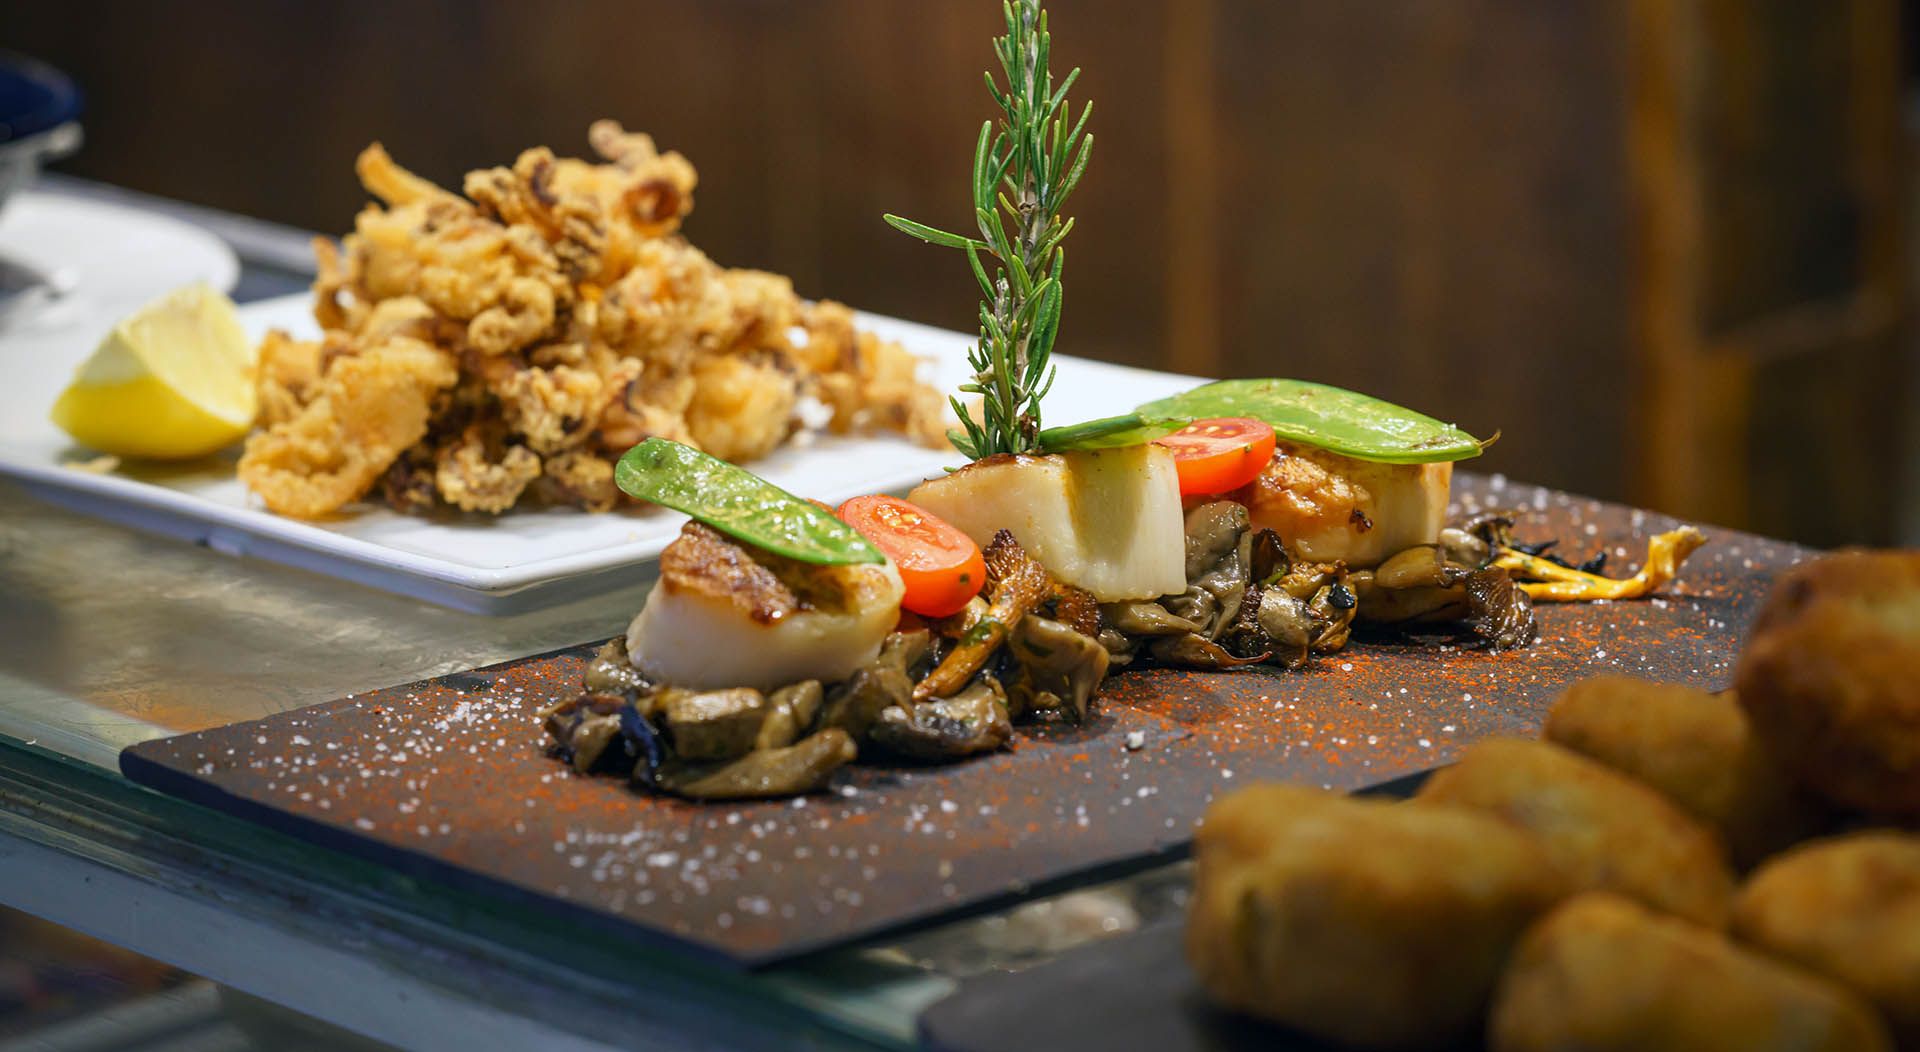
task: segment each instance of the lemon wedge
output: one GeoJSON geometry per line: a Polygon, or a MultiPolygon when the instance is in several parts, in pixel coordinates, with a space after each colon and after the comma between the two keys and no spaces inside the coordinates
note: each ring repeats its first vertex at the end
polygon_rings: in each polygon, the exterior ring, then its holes
{"type": "Polygon", "coordinates": [[[203,284],[184,287],[150,303],[118,323],[76,374],[51,411],[52,420],[80,444],[103,453],[135,458],[184,459],[209,454],[242,439],[251,427],[258,406],[254,378],[257,352],[245,336],[231,299],[203,284]]]}

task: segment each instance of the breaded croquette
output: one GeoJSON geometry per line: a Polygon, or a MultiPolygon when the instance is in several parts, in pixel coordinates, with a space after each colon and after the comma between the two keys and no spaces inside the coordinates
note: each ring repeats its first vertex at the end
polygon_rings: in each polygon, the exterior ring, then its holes
{"type": "Polygon", "coordinates": [[[1212,997],[1230,1008],[1286,1024],[1307,1033],[1366,1049],[1441,1049],[1478,1031],[1490,990],[1513,941],[1527,924],[1564,894],[1568,886],[1536,841],[1513,827],[1467,808],[1409,805],[1264,784],[1236,792],[1211,806],[1196,839],[1197,874],[1186,938],[1189,958],[1212,997]]]}
{"type": "Polygon", "coordinates": [[[1884,817],[1920,819],[1920,551],[1849,551],[1804,564],[1782,575],[1760,616],[1737,667],[1738,696],[1760,737],[1805,786],[1841,806],[1884,817]]]}
{"type": "Polygon", "coordinates": [[[1794,786],[1776,759],[1755,740],[1746,716],[1733,696],[1610,674],[1575,683],[1554,703],[1546,718],[1543,737],[1657,789],[1679,807],[1721,835],[1736,866],[1747,869],[1770,854],[1820,831],[1827,819],[1826,810],[1794,786]]]}
{"type": "Polygon", "coordinates": [[[1734,901],[1734,934],[1774,955],[1834,979],[1865,997],[1885,1014],[1904,1046],[1920,1048],[1920,835],[1881,831],[1851,834],[1804,844],[1765,864],[1750,879],[1734,901]]]}
{"type": "Polygon", "coordinates": [[[1454,766],[1436,772],[1417,793],[1416,804],[1443,803],[1475,808],[1490,813],[1537,837],[1550,855],[1583,890],[1610,890],[1633,897],[1656,909],[1712,927],[1723,927],[1733,886],[1723,848],[1715,836],[1657,792],[1610,769],[1556,745],[1519,739],[1492,739],[1469,747],[1454,766]]]}
{"type": "Polygon", "coordinates": [[[1884,1025],[1858,997],[1838,985],[1740,947],[1718,933],[1650,911],[1623,897],[1593,892],[1567,901],[1524,934],[1498,986],[1488,1030],[1492,1052],[1881,1052],[1892,1047],[1884,1025]]]}

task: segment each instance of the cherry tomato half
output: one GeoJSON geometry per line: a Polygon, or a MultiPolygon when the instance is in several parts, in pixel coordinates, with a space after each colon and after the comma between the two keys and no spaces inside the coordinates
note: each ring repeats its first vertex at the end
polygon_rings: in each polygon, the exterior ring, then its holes
{"type": "Polygon", "coordinates": [[[896,565],[905,587],[902,608],[929,617],[944,617],[959,612],[984,586],[987,572],[979,546],[954,526],[908,501],[886,495],[871,495],[852,498],[839,507],[836,514],[881,550],[896,565]]]}
{"type": "Polygon", "coordinates": [[[1198,420],[1178,431],[1156,440],[1173,451],[1182,495],[1213,495],[1231,492],[1251,482],[1258,477],[1274,456],[1276,441],[1272,428],[1264,422],[1249,418],[1210,418],[1198,420]]]}

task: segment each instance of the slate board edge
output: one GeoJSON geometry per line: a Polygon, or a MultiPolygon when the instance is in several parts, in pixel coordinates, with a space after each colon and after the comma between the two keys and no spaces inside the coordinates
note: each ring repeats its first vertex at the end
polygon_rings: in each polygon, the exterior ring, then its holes
{"type": "Polygon", "coordinates": [[[197,732],[130,745],[120,753],[120,768],[127,779],[153,790],[294,837],[308,843],[380,864],[410,877],[430,881],[590,927],[613,927],[643,944],[692,955],[699,960],[737,971],[754,971],[840,949],[935,928],[1076,888],[1111,881],[1190,856],[1191,832],[1171,838],[1148,852],[1130,852],[1102,859],[1057,876],[956,902],[951,908],[902,921],[879,923],[831,937],[794,942],[771,951],[731,953],[700,941],[508,882],[417,852],[366,837],[232,793],[142,755],[143,751],[165,747],[197,732]]]}

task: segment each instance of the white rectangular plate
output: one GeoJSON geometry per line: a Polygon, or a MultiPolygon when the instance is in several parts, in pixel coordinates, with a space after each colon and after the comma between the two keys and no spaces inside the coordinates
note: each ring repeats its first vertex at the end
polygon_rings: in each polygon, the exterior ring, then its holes
{"type": "MultiPolygon", "coordinates": [[[[294,565],[442,604],[485,613],[501,613],[565,599],[634,579],[630,567],[651,562],[677,533],[685,517],[655,507],[595,515],[568,509],[517,510],[501,516],[404,516],[372,502],[337,520],[308,523],[271,514],[234,478],[232,456],[181,468],[122,467],[110,473],[93,473],[68,466],[89,457],[46,419],[52,400],[91,349],[91,342],[56,347],[36,341],[0,349],[0,474],[12,476],[48,499],[104,518],[202,543],[221,551],[294,565]]],[[[958,461],[956,453],[932,451],[895,437],[846,438],[820,435],[748,466],[789,492],[833,502],[866,492],[901,492],[958,461]]],[[[1106,416],[1202,382],[1193,378],[1060,356],[1058,381],[1047,399],[1049,420],[1062,424],[1106,416]]],[[[968,336],[882,316],[861,315],[860,324],[928,359],[923,375],[948,391],[966,378],[968,336]]],[[[305,294],[247,304],[241,317],[255,339],[273,326],[304,336],[317,334],[305,294]]]]}

